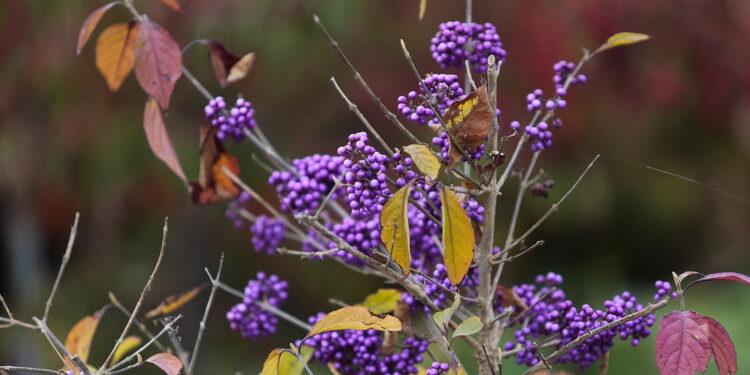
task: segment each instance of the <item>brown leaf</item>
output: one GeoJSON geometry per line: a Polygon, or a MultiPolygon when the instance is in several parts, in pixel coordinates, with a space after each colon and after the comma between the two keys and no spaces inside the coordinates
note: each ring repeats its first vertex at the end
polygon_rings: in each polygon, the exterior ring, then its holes
{"type": "Polygon", "coordinates": [[[230,200],[235,198],[241,192],[240,187],[235,184],[223,170],[225,166],[229,171],[235,175],[239,175],[239,164],[235,158],[226,153],[221,143],[215,136],[216,131],[209,126],[205,126],[201,128],[200,157],[200,172],[198,181],[191,181],[189,184],[193,202],[197,204],[206,204],[230,200]]]}
{"type": "Polygon", "coordinates": [[[179,177],[184,181],[188,180],[182,168],[167,130],[162,111],[158,104],[153,98],[149,98],[144,109],[144,129],[150,146],[155,155],[161,160],[179,177]]]}
{"type": "Polygon", "coordinates": [[[209,285],[204,283],[203,285],[196,287],[182,293],[168,297],[155,308],[145,314],[146,319],[151,319],[163,315],[167,315],[175,311],[193,299],[209,285]]]}
{"type": "MultiPolygon", "coordinates": [[[[475,92],[470,94],[462,100],[453,103],[444,114],[444,118],[449,131],[453,136],[458,144],[467,152],[475,149],[485,142],[488,135],[493,114],[489,103],[486,86],[482,86],[475,92]]],[[[451,145],[451,160],[449,160],[449,167],[456,160],[460,160],[461,155],[455,145],[451,145]]]]}
{"type": "Polygon", "coordinates": [[[169,353],[158,353],[148,358],[146,361],[151,363],[157,366],[163,370],[167,375],[179,375],[182,367],[182,363],[180,359],[173,355],[169,353]]]}
{"type": "Polygon", "coordinates": [[[109,26],[101,33],[97,41],[96,50],[96,65],[111,91],[117,91],[134,66],[135,62],[134,46],[136,37],[140,29],[140,25],[134,22],[129,22],[125,23],[117,23],[109,26]]]}
{"type": "Polygon", "coordinates": [[[254,53],[249,53],[241,58],[234,53],[226,49],[222,42],[215,40],[202,40],[201,42],[208,48],[214,73],[222,88],[245,77],[252,67],[254,60],[254,53]]]}
{"type": "Polygon", "coordinates": [[[77,44],[76,49],[76,54],[80,54],[81,50],[87,42],[99,22],[106,12],[114,6],[117,5],[117,2],[111,2],[93,11],[84,21],[80,30],[77,44]]]}
{"type": "Polygon", "coordinates": [[[512,307],[518,307],[523,310],[527,310],[528,306],[524,302],[512,288],[504,287],[506,286],[499,285],[496,289],[496,294],[497,292],[501,293],[501,300],[503,308],[512,307]]]}
{"type": "Polygon", "coordinates": [[[401,300],[398,300],[394,312],[394,316],[400,320],[404,329],[405,334],[408,336],[413,336],[413,329],[411,326],[411,311],[410,307],[406,303],[401,300]]]}
{"type": "MultiPolygon", "coordinates": [[[[92,315],[84,317],[72,327],[67,336],[64,345],[67,351],[73,356],[78,355],[83,362],[87,362],[93,337],[100,321],[106,309],[102,309],[92,315]]],[[[77,368],[71,363],[67,363],[70,368],[77,368]]]]}
{"type": "Polygon", "coordinates": [[[176,11],[180,11],[182,10],[180,4],[175,0],[158,0],[158,1],[172,9],[176,11]]]}
{"type": "Polygon", "coordinates": [[[169,102],[176,82],[182,74],[182,64],[180,48],[168,32],[144,16],[135,42],[135,54],[136,58],[135,65],[136,76],[141,87],[165,109],[169,108],[169,102]]]}
{"type": "Polygon", "coordinates": [[[228,83],[234,83],[244,78],[251,70],[255,60],[255,53],[248,53],[242,57],[230,68],[227,80],[228,83]]]}

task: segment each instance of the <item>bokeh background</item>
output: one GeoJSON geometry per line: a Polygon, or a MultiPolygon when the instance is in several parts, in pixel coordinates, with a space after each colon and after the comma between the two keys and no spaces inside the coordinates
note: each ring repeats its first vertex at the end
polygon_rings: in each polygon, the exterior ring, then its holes
{"type": "MultiPolygon", "coordinates": [[[[500,78],[500,100],[505,134],[512,119],[526,120],[524,94],[536,88],[551,89],[552,64],[560,59],[578,61],[581,47],[594,48],[616,31],[637,31],[654,36],[650,42],[604,53],[584,68],[590,83],[573,91],[562,117],[567,125],[556,135],[555,147],[540,158],[546,172],[557,182],[549,199],[529,199],[519,225],[527,227],[561,196],[597,152],[604,156],[565,204],[533,237],[548,241],[544,247],[507,268],[504,284],[528,282],[538,273],[554,270],[565,275],[565,291],[575,302],[595,304],[627,288],[646,300],[653,294],[653,280],[668,279],[674,270],[750,272],[750,47],[750,2],[743,0],[503,0],[474,0],[474,20],[496,24],[509,55],[500,78]],[[648,169],[647,165],[689,177],[723,192],[648,169]]],[[[221,251],[226,254],[225,282],[239,288],[259,270],[278,274],[291,283],[287,310],[300,317],[333,309],[328,297],[354,303],[379,286],[378,280],[353,274],[333,264],[259,255],[251,249],[249,231],[234,229],[219,206],[195,207],[183,186],[151,153],[142,130],[144,95],[131,75],[118,93],[110,93],[94,65],[93,39],[79,57],[75,53],[76,34],[86,14],[104,3],[90,0],[46,1],[7,0],[0,2],[0,289],[19,318],[40,314],[55,275],[75,212],[82,212],[80,233],[49,324],[62,337],[75,322],[106,304],[111,290],[128,306],[134,304],[157,256],[163,218],[169,217],[170,229],[166,258],[145,307],[154,307],[162,298],[207,281],[202,268],[216,268],[221,251]]],[[[312,22],[312,13],[318,13],[367,80],[388,105],[417,85],[400,52],[399,39],[404,38],[422,72],[441,72],[429,53],[429,40],[441,22],[464,18],[462,0],[430,0],[425,20],[417,22],[418,0],[182,0],[184,13],[176,13],[153,0],[138,0],[135,5],[169,30],[182,46],[197,38],[219,39],[236,52],[256,51],[257,63],[249,78],[222,93],[213,78],[206,50],[195,49],[186,54],[185,63],[214,93],[232,97],[240,92],[256,105],[258,123],[283,152],[295,158],[312,153],[331,153],[361,126],[328,81],[332,75],[392,144],[405,142],[368,99],[312,22]]],[[[221,292],[215,302],[198,367],[199,372],[256,374],[267,352],[303,335],[299,329],[282,323],[278,335],[253,344],[230,331],[222,315],[236,300],[221,292]]],[[[687,306],[726,324],[738,347],[740,374],[750,370],[749,288],[717,282],[692,289],[687,306]]],[[[197,129],[202,123],[203,98],[183,79],[178,82],[167,122],[187,174],[197,176],[197,129]]],[[[0,331],[0,364],[59,367],[42,336],[16,328],[0,331]]],[[[652,338],[636,349],[621,342],[612,354],[610,374],[656,373],[652,338]]],[[[274,193],[265,185],[267,174],[252,162],[252,148],[247,143],[228,146],[241,161],[243,178],[271,199],[274,193]]],[[[125,318],[110,310],[96,336],[92,356],[94,364],[103,360],[125,318]]],[[[184,308],[180,334],[187,348],[192,345],[207,294],[184,308]]],[[[105,16],[101,25],[128,19],[127,11],[118,7],[105,16]]],[[[509,212],[509,199],[500,198],[501,212],[509,212]]],[[[509,365],[505,374],[520,373],[521,369],[509,365]]],[[[159,373],[150,368],[140,368],[141,373],[159,373]]],[[[499,223],[503,229],[508,217],[501,215],[499,223]]]]}

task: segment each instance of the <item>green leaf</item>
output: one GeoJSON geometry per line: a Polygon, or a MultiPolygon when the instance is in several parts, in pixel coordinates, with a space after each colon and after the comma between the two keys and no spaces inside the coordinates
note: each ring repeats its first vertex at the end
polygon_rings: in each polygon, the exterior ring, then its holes
{"type": "Polygon", "coordinates": [[[622,46],[638,43],[650,39],[649,35],[645,34],[630,32],[621,32],[613,35],[609,37],[607,41],[601,46],[597,49],[595,53],[598,53],[605,50],[617,47],[622,46]]]}
{"type": "Polygon", "coordinates": [[[316,323],[311,329],[305,339],[318,334],[330,331],[343,330],[365,330],[372,329],[380,331],[402,331],[402,325],[399,319],[389,315],[380,315],[374,314],[364,307],[356,306],[348,306],[332,312],[331,312],[316,323]]]}
{"type": "Polygon", "coordinates": [[[458,337],[465,336],[469,336],[474,334],[480,331],[483,325],[479,317],[474,316],[467,319],[460,323],[452,335],[452,339],[458,337]]]}
{"type": "Polygon", "coordinates": [[[442,329],[446,329],[447,326],[451,320],[452,317],[455,312],[460,304],[461,298],[459,294],[456,294],[456,297],[450,307],[444,310],[437,312],[433,314],[433,319],[438,326],[442,329]]]}
{"type": "Polygon", "coordinates": [[[405,275],[409,275],[411,262],[409,226],[407,211],[408,213],[408,201],[412,188],[412,184],[407,184],[396,192],[386,203],[381,214],[380,222],[381,228],[381,239],[391,257],[401,268],[405,275]]]}
{"type": "Polygon", "coordinates": [[[436,179],[440,169],[441,164],[437,157],[430,150],[426,145],[418,144],[413,144],[404,147],[404,150],[410,155],[418,169],[424,174],[432,179],[436,179]]]}
{"type": "Polygon", "coordinates": [[[379,289],[376,293],[370,294],[360,305],[368,309],[373,313],[378,314],[385,314],[394,311],[398,301],[401,297],[402,291],[395,289],[379,289]]]}
{"type": "Polygon", "coordinates": [[[467,273],[473,259],[475,242],[474,230],[470,219],[461,205],[457,197],[450,189],[443,187],[441,191],[442,211],[442,238],[444,249],[444,261],[449,279],[453,285],[459,285],[467,273]]]}

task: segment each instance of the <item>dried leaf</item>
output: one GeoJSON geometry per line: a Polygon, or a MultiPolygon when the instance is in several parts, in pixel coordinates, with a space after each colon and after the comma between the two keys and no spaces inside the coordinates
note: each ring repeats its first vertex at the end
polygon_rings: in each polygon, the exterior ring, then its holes
{"type": "Polygon", "coordinates": [[[193,299],[209,285],[204,283],[203,285],[196,287],[182,293],[168,297],[155,308],[145,314],[146,319],[151,319],[163,315],[167,315],[175,311],[193,299]]]}
{"type": "Polygon", "coordinates": [[[398,319],[389,315],[379,315],[371,313],[367,308],[356,306],[348,306],[329,313],[315,324],[304,339],[325,332],[340,330],[363,330],[374,329],[380,331],[402,331],[402,324],[398,319]]]}
{"type": "Polygon", "coordinates": [[[227,83],[231,84],[241,80],[249,73],[253,66],[255,59],[255,53],[249,53],[239,58],[241,59],[229,68],[229,73],[227,77],[227,83]]]}
{"type": "Polygon", "coordinates": [[[707,317],[703,317],[704,321],[708,328],[712,354],[713,354],[718,370],[719,375],[735,375],[737,371],[737,355],[734,344],[725,328],[714,319],[707,317]]]}
{"type": "Polygon", "coordinates": [[[418,144],[413,144],[404,147],[404,150],[410,155],[418,169],[424,174],[434,180],[437,178],[441,164],[437,157],[430,150],[426,145],[418,144]]]}
{"type": "Polygon", "coordinates": [[[144,111],[144,129],[151,149],[157,157],[161,160],[183,181],[187,181],[187,178],[182,168],[167,130],[162,111],[158,104],[153,98],[148,98],[144,111]]]}
{"type": "Polygon", "coordinates": [[[474,334],[478,332],[482,329],[483,325],[479,317],[474,316],[462,321],[454,331],[451,337],[453,339],[457,337],[465,336],[469,336],[474,334]]]}
{"type": "MultiPolygon", "coordinates": [[[[458,144],[467,152],[475,149],[485,142],[488,135],[493,115],[488,98],[486,86],[482,86],[475,92],[470,94],[462,100],[457,101],[451,104],[444,114],[444,118],[449,131],[453,136],[458,144]]],[[[455,145],[451,145],[449,167],[462,156],[455,145]]]]}
{"type": "Polygon", "coordinates": [[[424,17],[426,11],[427,5],[427,0],[420,0],[419,9],[419,20],[421,21],[424,17]]]}
{"type": "Polygon", "coordinates": [[[151,22],[145,15],[135,42],[135,70],[137,79],[143,90],[156,100],[162,108],[167,109],[176,82],[182,74],[182,64],[180,48],[168,32],[155,23],[151,22]]]}
{"type": "Polygon", "coordinates": [[[175,11],[180,11],[182,10],[180,4],[175,0],[157,0],[175,11]]]}
{"type": "MultiPolygon", "coordinates": [[[[78,355],[83,362],[87,362],[93,337],[100,321],[106,309],[102,309],[92,315],[84,317],[72,327],[67,336],[64,345],[67,351],[73,356],[78,355]]],[[[72,368],[77,368],[71,363],[67,364],[72,368]]]]}
{"type": "Polygon", "coordinates": [[[410,336],[412,335],[412,328],[410,327],[411,323],[411,312],[410,307],[406,303],[401,300],[397,300],[396,307],[394,311],[394,315],[401,321],[403,327],[406,334],[410,336]]]}
{"type": "Polygon", "coordinates": [[[384,314],[389,313],[395,310],[398,302],[402,296],[403,292],[397,289],[380,289],[375,293],[368,295],[361,306],[369,309],[372,313],[379,314],[384,314]]]}
{"type": "Polygon", "coordinates": [[[179,375],[182,367],[182,363],[180,359],[173,355],[169,353],[163,352],[165,353],[159,353],[150,357],[145,361],[155,365],[164,371],[168,375],[179,375]]]}
{"type": "Polygon", "coordinates": [[[274,349],[268,356],[264,363],[261,375],[297,375],[301,374],[305,368],[305,364],[313,354],[312,348],[308,347],[302,347],[301,354],[305,362],[300,361],[300,359],[288,350],[280,349],[274,349]]]}
{"type": "Polygon", "coordinates": [[[461,303],[461,299],[459,294],[456,294],[456,297],[450,307],[441,311],[439,311],[433,314],[433,319],[438,326],[439,327],[444,330],[448,328],[447,327],[452,318],[453,315],[461,303]]]}
{"type": "Polygon", "coordinates": [[[235,175],[239,175],[239,164],[235,158],[226,153],[221,143],[215,136],[216,130],[208,126],[201,127],[200,156],[200,167],[199,180],[189,182],[189,187],[193,202],[197,204],[205,204],[226,201],[233,199],[240,193],[240,187],[235,184],[223,170],[225,166],[229,171],[235,175]]]}
{"type": "Polygon", "coordinates": [[[136,348],[141,344],[142,340],[139,336],[127,336],[123,341],[117,348],[113,356],[112,364],[116,364],[127,354],[136,348]]]}
{"type": "Polygon", "coordinates": [[[381,240],[385,246],[390,255],[401,268],[405,276],[410,273],[411,260],[410,245],[410,238],[408,216],[408,200],[411,194],[412,184],[407,184],[399,189],[385,204],[380,217],[381,233],[381,240]]]}
{"type": "Polygon", "coordinates": [[[711,348],[708,327],[702,316],[692,311],[676,311],[662,317],[656,339],[656,358],[657,366],[661,375],[694,375],[696,370],[705,372],[711,355],[711,348]]]}
{"type": "Polygon", "coordinates": [[[504,308],[511,307],[518,307],[525,311],[528,307],[526,304],[515,291],[514,289],[499,285],[496,289],[496,294],[497,292],[501,293],[501,303],[504,308]]]}
{"type": "Polygon", "coordinates": [[[621,46],[633,44],[648,40],[650,36],[645,34],[630,32],[621,32],[610,36],[606,42],[596,50],[595,54],[596,53],[609,49],[621,46]]]}
{"type": "Polygon", "coordinates": [[[388,356],[394,353],[397,345],[397,333],[393,332],[384,332],[383,340],[381,345],[380,352],[382,356],[388,356]]]}
{"type": "Polygon", "coordinates": [[[80,54],[81,50],[87,42],[93,32],[101,19],[107,11],[117,4],[117,2],[111,2],[93,11],[84,21],[80,30],[77,44],[76,49],[76,54],[80,54]]]}
{"type": "Polygon", "coordinates": [[[135,62],[134,46],[136,38],[140,29],[139,23],[131,22],[124,23],[118,23],[108,26],[100,35],[98,39],[95,51],[96,55],[95,57],[96,65],[111,91],[117,91],[134,66],[135,62]]]}
{"type": "Polygon", "coordinates": [[[694,271],[687,271],[678,275],[674,272],[672,273],[673,275],[673,279],[675,284],[679,289],[682,285],[682,282],[688,277],[695,275],[699,275],[699,273],[694,271]]]}
{"type": "Polygon", "coordinates": [[[690,283],[686,289],[694,284],[709,281],[732,281],[740,283],[747,285],[750,285],[750,276],[745,275],[740,273],[730,272],[723,272],[719,273],[714,273],[706,275],[701,278],[690,283]]]}
{"type": "Polygon", "coordinates": [[[442,239],[444,250],[444,261],[449,279],[453,285],[459,285],[467,273],[473,260],[475,241],[474,230],[472,226],[471,221],[455,195],[450,189],[443,187],[441,190],[442,212],[442,239]]]}

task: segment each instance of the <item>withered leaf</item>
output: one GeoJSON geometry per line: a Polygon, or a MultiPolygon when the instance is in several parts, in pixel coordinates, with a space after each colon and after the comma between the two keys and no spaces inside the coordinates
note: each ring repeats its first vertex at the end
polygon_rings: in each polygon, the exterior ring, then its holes
{"type": "Polygon", "coordinates": [[[139,23],[134,22],[126,22],[109,25],[99,36],[95,50],[96,55],[95,60],[96,65],[111,91],[117,91],[134,66],[135,62],[134,43],[140,29],[139,23]]]}
{"type": "Polygon", "coordinates": [[[501,293],[501,303],[504,308],[511,307],[518,307],[525,311],[528,307],[526,304],[515,291],[514,289],[499,285],[496,289],[496,293],[501,293]]]}
{"type": "Polygon", "coordinates": [[[84,21],[80,30],[77,44],[76,49],[76,53],[79,54],[86,43],[95,29],[99,22],[106,12],[114,6],[118,4],[117,2],[111,2],[93,11],[84,21]]]}
{"type": "MultiPolygon", "coordinates": [[[[64,345],[67,351],[72,355],[78,355],[83,362],[88,361],[89,353],[91,348],[92,340],[101,319],[106,309],[102,309],[92,315],[84,317],[72,327],[67,336],[64,345]]],[[[73,369],[77,368],[72,363],[68,363],[68,366],[73,369]]]]}
{"type": "Polygon", "coordinates": [[[208,126],[201,127],[200,156],[200,164],[199,181],[190,181],[189,186],[194,204],[205,204],[226,201],[233,199],[240,193],[240,187],[232,181],[222,168],[226,167],[233,175],[239,175],[239,164],[236,159],[227,153],[224,149],[222,144],[215,136],[216,130],[208,126]]]}
{"type": "Polygon", "coordinates": [[[215,40],[201,40],[201,43],[205,45],[208,49],[215,75],[221,86],[225,87],[245,77],[251,69],[254,62],[254,52],[241,57],[228,50],[222,42],[215,40]]]}
{"type": "Polygon", "coordinates": [[[195,298],[202,291],[208,286],[208,284],[204,284],[179,294],[170,296],[163,301],[155,308],[145,314],[146,319],[152,319],[159,316],[170,314],[195,298]]]}
{"type": "MultiPolygon", "coordinates": [[[[454,102],[446,111],[443,116],[445,120],[448,130],[453,136],[458,144],[467,152],[475,149],[485,142],[489,132],[493,114],[489,102],[486,86],[482,86],[475,92],[470,94],[464,99],[454,102]]],[[[451,160],[449,160],[449,166],[453,164],[456,160],[460,160],[461,155],[457,148],[452,143],[450,152],[451,156],[451,160]]]]}
{"type": "Polygon", "coordinates": [[[398,319],[389,315],[380,315],[374,314],[366,308],[358,306],[347,306],[328,314],[316,323],[305,337],[305,339],[318,334],[331,331],[342,330],[365,330],[372,329],[386,332],[389,331],[402,331],[402,324],[398,319]]]}

